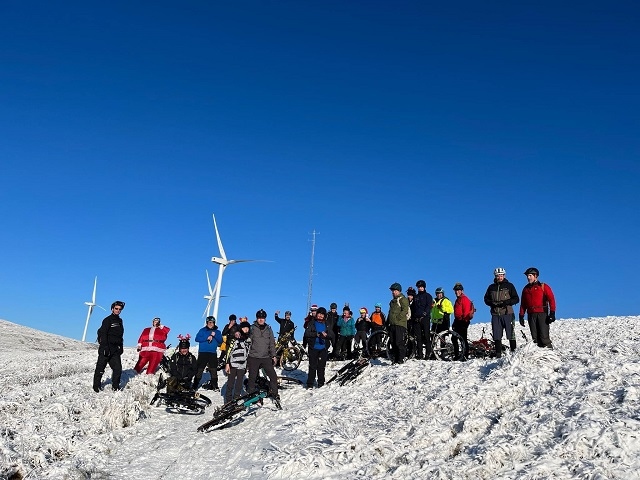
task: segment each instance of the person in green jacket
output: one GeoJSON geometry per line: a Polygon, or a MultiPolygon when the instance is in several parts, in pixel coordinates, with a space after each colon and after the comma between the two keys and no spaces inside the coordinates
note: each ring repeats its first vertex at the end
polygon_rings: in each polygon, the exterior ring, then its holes
{"type": "Polygon", "coordinates": [[[435,291],[436,296],[431,311],[432,332],[437,333],[451,329],[450,328],[450,317],[454,310],[452,302],[444,295],[444,291],[442,287],[438,287],[435,291]]]}
{"type": "Polygon", "coordinates": [[[398,282],[391,284],[390,288],[393,297],[389,304],[389,311],[387,317],[389,331],[391,339],[393,360],[394,363],[403,363],[406,355],[407,322],[410,315],[409,302],[406,297],[402,294],[402,287],[398,282]]]}

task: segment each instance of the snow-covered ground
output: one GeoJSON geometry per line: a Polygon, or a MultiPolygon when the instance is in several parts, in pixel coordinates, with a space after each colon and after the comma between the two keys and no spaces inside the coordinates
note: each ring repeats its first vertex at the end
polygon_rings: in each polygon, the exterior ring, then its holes
{"type": "MultiPolygon", "coordinates": [[[[269,400],[244,416],[231,427],[202,434],[195,428],[211,417],[214,406],[223,404],[221,392],[211,393],[214,404],[203,416],[175,414],[149,404],[157,382],[157,376],[135,375],[132,369],[138,354],[127,348],[123,357],[123,391],[94,393],[91,387],[97,347],[0,320],[0,478],[113,479],[152,478],[296,478],[543,479],[640,479],[640,316],[560,320],[552,325],[553,351],[539,349],[519,339],[518,351],[503,358],[451,363],[412,360],[400,366],[377,360],[353,383],[342,387],[334,383],[313,391],[298,387],[281,390],[283,410],[278,411],[269,400]]],[[[484,323],[470,326],[469,339],[479,338],[484,323]]],[[[307,364],[293,374],[305,380],[307,364]]],[[[329,363],[328,375],[343,364],[329,363]]],[[[111,372],[108,368],[102,380],[110,381],[111,372]]]]}

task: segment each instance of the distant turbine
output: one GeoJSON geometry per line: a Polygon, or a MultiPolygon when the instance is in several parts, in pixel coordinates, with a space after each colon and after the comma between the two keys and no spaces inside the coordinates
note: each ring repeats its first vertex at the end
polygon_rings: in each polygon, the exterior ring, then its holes
{"type": "Polygon", "coordinates": [[[228,260],[225,253],[218,230],[214,213],[213,218],[214,228],[216,233],[217,241],[221,257],[212,257],[211,261],[219,265],[218,277],[216,283],[215,293],[213,294],[214,298],[214,308],[213,315],[218,321],[218,310],[219,304],[223,273],[227,266],[236,263],[247,262],[266,261],[268,260],[228,260]]]}
{"type": "Polygon", "coordinates": [[[203,313],[203,317],[208,316],[206,317],[210,316],[210,312],[211,306],[215,298],[215,294],[218,286],[217,283],[214,285],[213,290],[210,284],[210,280],[207,269],[206,271],[205,269],[207,279],[209,295],[205,295],[204,298],[208,300],[207,306],[206,307],[203,313]]]}
{"type": "Polygon", "coordinates": [[[84,302],[84,304],[88,306],[88,312],[86,320],[83,334],[82,339],[83,343],[85,341],[87,329],[90,317],[92,313],[94,307],[97,306],[102,309],[106,311],[102,306],[96,304],[96,297],[97,279],[97,275],[94,280],[94,287],[92,296],[92,300],[89,302],[84,302]]]}

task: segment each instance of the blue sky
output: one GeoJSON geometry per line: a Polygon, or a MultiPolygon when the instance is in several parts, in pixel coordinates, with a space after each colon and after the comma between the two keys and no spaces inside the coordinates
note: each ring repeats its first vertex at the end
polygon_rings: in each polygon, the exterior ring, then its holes
{"type": "MultiPolygon", "coordinates": [[[[498,265],[521,291],[526,267],[536,266],[557,295],[559,318],[639,314],[636,296],[628,290],[638,269],[638,221],[640,85],[640,5],[632,2],[542,2],[367,2],[197,2],[63,2],[5,2],[0,5],[0,144],[1,280],[0,318],[80,339],[94,279],[98,275],[98,303],[107,307],[115,298],[128,302],[124,315],[127,345],[158,315],[176,333],[195,333],[202,324],[207,268],[214,279],[218,269],[209,259],[218,253],[211,216],[214,212],[228,257],[274,261],[230,266],[225,273],[219,316],[254,315],[257,309],[293,311],[296,322],[302,321],[307,303],[312,230],[317,230],[312,302],[321,305],[349,302],[353,308],[390,300],[389,284],[398,280],[405,288],[423,277],[430,291],[462,282],[479,309],[474,322],[490,319],[481,299],[498,265]]],[[[96,309],[89,325],[90,339],[104,315],[96,309]]]]}

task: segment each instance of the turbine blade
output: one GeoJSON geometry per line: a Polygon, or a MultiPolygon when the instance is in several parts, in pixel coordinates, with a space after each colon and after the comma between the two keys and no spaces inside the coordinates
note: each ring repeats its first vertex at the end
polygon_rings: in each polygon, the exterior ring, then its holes
{"type": "Polygon", "coordinates": [[[210,295],[213,295],[213,292],[210,283],[210,279],[208,274],[208,270],[205,270],[207,279],[208,286],[208,290],[210,295]]]}
{"type": "Polygon", "coordinates": [[[97,275],[94,280],[94,286],[92,298],[92,303],[96,304],[95,303],[96,296],[97,280],[97,275]]]}
{"type": "Polygon", "coordinates": [[[240,260],[228,260],[229,264],[237,263],[250,262],[269,262],[273,263],[273,261],[267,260],[256,260],[246,259],[242,259],[240,260]]]}
{"type": "Polygon", "coordinates": [[[227,258],[222,244],[214,214],[212,214],[213,218],[214,226],[216,234],[217,240],[218,245],[221,256],[223,259],[227,260],[227,258]]]}

